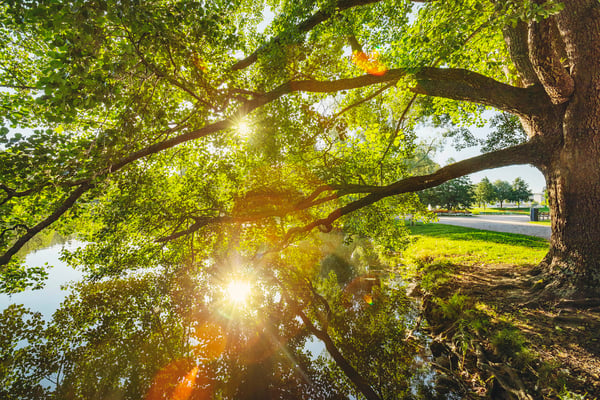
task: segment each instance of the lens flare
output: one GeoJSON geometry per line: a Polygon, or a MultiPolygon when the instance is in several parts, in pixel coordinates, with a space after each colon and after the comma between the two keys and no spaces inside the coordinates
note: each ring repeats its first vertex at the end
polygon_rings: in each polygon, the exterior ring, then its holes
{"type": "Polygon", "coordinates": [[[351,59],[354,64],[361,69],[367,73],[373,75],[380,76],[384,75],[387,71],[387,67],[379,60],[379,54],[376,50],[368,54],[360,51],[355,51],[352,55],[351,59]]]}
{"type": "Polygon", "coordinates": [[[144,399],[147,400],[182,400],[201,399],[206,399],[213,398],[206,371],[201,371],[199,366],[194,364],[192,360],[188,359],[179,359],[169,363],[159,370],[154,377],[152,384],[144,399]]]}
{"type": "Polygon", "coordinates": [[[224,352],[227,342],[227,336],[220,324],[213,322],[207,322],[195,327],[195,338],[197,341],[197,345],[193,348],[196,355],[202,358],[211,360],[219,357],[224,352]]]}
{"type": "Polygon", "coordinates": [[[198,372],[198,366],[195,366],[177,385],[174,390],[171,396],[171,400],[185,400],[189,399],[194,387],[196,381],[196,377],[198,372]]]}

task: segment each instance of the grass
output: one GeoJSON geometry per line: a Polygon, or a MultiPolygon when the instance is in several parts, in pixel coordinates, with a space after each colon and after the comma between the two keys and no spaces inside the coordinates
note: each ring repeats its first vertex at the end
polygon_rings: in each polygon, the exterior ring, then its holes
{"type": "Polygon", "coordinates": [[[551,226],[551,221],[545,220],[543,221],[529,221],[529,223],[537,225],[551,226]]]}
{"type": "MultiPolygon", "coordinates": [[[[530,207],[513,208],[515,207],[507,208],[509,207],[497,208],[482,208],[476,207],[471,209],[472,212],[476,214],[511,214],[530,215],[530,207]]],[[[549,211],[548,207],[539,207],[540,212],[547,212],[549,211]]]]}
{"type": "Polygon", "coordinates": [[[532,265],[538,263],[544,256],[548,250],[549,245],[547,241],[540,238],[516,234],[486,231],[463,227],[439,224],[420,224],[408,227],[413,237],[411,243],[404,253],[404,259],[420,259],[426,257],[435,258],[436,260],[471,265],[481,263],[506,263],[526,265],[532,265]]]}

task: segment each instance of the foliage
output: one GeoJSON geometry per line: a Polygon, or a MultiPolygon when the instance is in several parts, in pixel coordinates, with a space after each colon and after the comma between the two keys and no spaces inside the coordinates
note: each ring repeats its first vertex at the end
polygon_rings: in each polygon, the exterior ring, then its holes
{"type": "Polygon", "coordinates": [[[7,309],[0,320],[4,326],[3,353],[5,386],[14,393],[41,391],[42,395],[75,398],[159,398],[174,396],[182,379],[187,380],[195,397],[252,398],[258,396],[330,399],[343,398],[354,391],[353,383],[332,359],[316,359],[310,353],[309,339],[319,341],[309,326],[323,327],[348,362],[388,399],[407,391],[413,380],[423,379],[413,363],[416,342],[405,340],[407,327],[412,323],[412,307],[403,288],[392,278],[385,278],[378,254],[370,240],[355,239],[346,245],[341,234],[323,235],[314,238],[322,250],[315,250],[314,242],[304,249],[288,249],[245,266],[240,260],[221,260],[198,270],[189,266],[137,272],[127,277],[114,277],[95,282],[80,282],[71,287],[71,293],[47,323],[23,308],[7,309]],[[323,261],[331,255],[351,268],[355,275],[342,283],[333,270],[323,279],[323,261]],[[227,288],[232,279],[243,279],[250,283],[253,291],[243,303],[232,302],[227,288]],[[42,390],[40,384],[43,379],[53,380],[53,387],[42,390]],[[308,314],[310,326],[295,318],[300,313],[308,314]]]}
{"type": "Polygon", "coordinates": [[[489,128],[486,138],[480,139],[466,127],[456,127],[452,125],[452,121],[447,117],[435,120],[441,126],[450,126],[442,135],[447,138],[452,138],[452,144],[455,149],[460,150],[471,147],[480,146],[482,153],[485,153],[520,144],[525,143],[528,138],[519,120],[516,116],[504,112],[495,114],[488,120],[489,128]]]}
{"type": "MultiPolygon", "coordinates": [[[[506,80],[500,62],[508,57],[498,27],[507,21],[500,9],[487,3],[433,2],[421,8],[406,0],[379,2],[362,7],[346,4],[300,2],[218,1],[205,6],[185,0],[135,3],[114,1],[64,2],[42,0],[32,3],[8,2],[1,7],[3,68],[0,77],[4,127],[1,131],[3,192],[0,246],[11,260],[11,270],[27,274],[10,248],[22,246],[18,238],[35,235],[51,226],[59,233],[81,237],[88,245],[65,258],[72,264],[82,266],[94,280],[131,270],[180,262],[190,256],[223,251],[217,243],[228,243],[233,231],[243,227],[237,247],[249,254],[296,237],[295,227],[307,226],[333,214],[335,224],[351,234],[369,236],[389,250],[406,244],[404,228],[393,219],[396,214],[417,214],[425,212],[414,195],[403,194],[343,213],[342,219],[332,212],[364,200],[370,191],[415,174],[433,171],[428,148],[417,145],[414,126],[424,118],[452,123],[481,120],[482,106],[417,96],[405,91],[421,68],[442,63],[451,68],[470,67],[497,79],[506,80]],[[393,81],[377,72],[380,83],[355,85],[321,94],[322,82],[354,77],[374,68],[383,73],[399,67],[404,76],[393,81]],[[344,56],[348,36],[362,49],[354,58],[344,56]],[[262,32],[258,23],[268,7],[276,16],[262,32]],[[284,82],[314,82],[301,93],[284,82]],[[320,23],[308,23],[317,6],[320,23]],[[492,44],[496,50],[490,60],[488,48],[492,44]]],[[[543,6],[527,13],[532,16],[550,12],[543,6]]],[[[10,290],[22,289],[28,282],[21,278],[10,290]]],[[[14,278],[5,269],[1,270],[7,282],[14,278]]],[[[511,5],[511,18],[522,9],[511,5]]],[[[330,230],[330,222],[315,226],[330,230]]]]}
{"type": "MultiPolygon", "coordinates": [[[[330,1],[244,0],[200,2],[189,0],[39,0],[26,2],[11,0],[0,4],[0,291],[13,292],[38,285],[47,272],[24,265],[22,249],[34,237],[50,229],[85,243],[63,259],[84,271],[86,278],[43,330],[44,340],[33,339],[35,356],[17,368],[34,392],[24,364],[41,377],[56,379],[56,396],[77,398],[140,397],[155,383],[157,396],[174,397],[188,377],[198,379],[195,389],[226,398],[276,393],[273,397],[308,397],[347,396],[356,380],[326,361],[312,365],[303,346],[311,335],[329,337],[362,376],[379,383],[378,390],[390,398],[405,392],[409,369],[402,358],[412,347],[401,339],[407,322],[395,311],[407,309],[406,300],[394,279],[357,291],[374,299],[373,305],[355,298],[348,307],[344,290],[365,273],[383,269],[372,254],[392,256],[411,243],[399,215],[429,216],[414,191],[426,189],[421,200],[450,207],[468,207],[474,200],[467,174],[519,161],[568,172],[569,147],[542,158],[538,151],[543,144],[584,143],[540,122],[566,127],[577,118],[565,111],[571,99],[578,99],[576,110],[586,109],[586,95],[562,94],[552,83],[592,77],[591,64],[577,65],[596,34],[577,35],[564,60],[537,59],[536,30],[540,26],[560,44],[567,29],[544,29],[556,19],[581,13],[582,2],[480,1],[330,1]],[[484,145],[491,153],[440,168],[429,158],[433,147],[420,144],[414,132],[424,122],[449,128],[474,141],[466,126],[485,126],[488,106],[500,111],[488,121],[495,129],[484,145]],[[225,312],[215,303],[227,274],[241,271],[254,276],[263,290],[253,297],[247,314],[225,312]],[[356,241],[358,267],[346,251],[331,255],[315,248],[327,241],[311,232],[340,232],[347,243],[356,241]],[[525,58],[535,79],[526,76],[505,37],[521,26],[532,31],[525,58]],[[227,327],[231,340],[215,357],[205,333],[227,327]],[[557,64],[558,79],[547,78],[545,66],[557,64]],[[525,121],[530,140],[526,143],[517,119],[525,121]]],[[[539,260],[548,243],[518,237],[453,230],[443,242],[432,228],[421,228],[419,241],[438,240],[434,255],[461,254],[466,261],[512,259],[529,250],[528,262],[539,260]]],[[[22,335],[26,324],[39,325],[25,310],[5,316],[22,335]]],[[[561,46],[552,46],[551,55],[562,59],[561,46]]],[[[500,202],[511,199],[504,189],[497,191],[500,202]]],[[[576,90],[594,85],[574,83],[576,90]]],[[[22,385],[9,376],[9,385],[22,385]]],[[[14,339],[8,347],[15,354],[14,339]]]]}
{"type": "Polygon", "coordinates": [[[493,202],[496,198],[496,193],[493,186],[487,177],[484,177],[475,187],[474,192],[475,200],[481,208],[482,203],[485,209],[485,204],[493,202]]]}
{"type": "Polygon", "coordinates": [[[428,204],[432,206],[442,206],[449,210],[456,209],[461,209],[469,208],[474,201],[473,185],[468,177],[462,177],[451,180],[433,188],[425,190],[419,193],[420,200],[424,204],[428,204]]]}
{"type": "Polygon", "coordinates": [[[23,398],[40,399],[47,399],[48,391],[41,379],[40,373],[31,367],[35,365],[35,358],[32,358],[32,354],[39,350],[43,343],[44,338],[42,334],[44,323],[39,313],[31,312],[21,305],[11,305],[0,314],[0,361],[0,393],[2,398],[9,399],[19,399],[23,398]]]}
{"type": "Polygon", "coordinates": [[[503,148],[520,144],[526,142],[527,136],[519,120],[516,116],[505,113],[500,113],[490,118],[490,126],[495,129],[490,130],[488,137],[483,141],[481,151],[486,152],[497,150],[503,148]]]}
{"type": "Polygon", "coordinates": [[[509,182],[501,180],[496,180],[493,185],[495,190],[496,198],[500,203],[500,209],[504,201],[508,201],[512,200],[513,196],[513,187],[509,182]]]}
{"type": "Polygon", "coordinates": [[[127,399],[160,398],[173,394],[180,379],[193,371],[191,385],[197,396],[221,396],[225,398],[238,398],[237,390],[250,391],[252,370],[260,371],[261,381],[271,389],[273,398],[287,398],[292,391],[297,398],[335,398],[333,383],[319,376],[303,349],[306,337],[286,314],[280,314],[283,310],[266,300],[269,310],[258,318],[253,314],[246,317],[231,308],[231,304],[217,298],[216,306],[209,307],[205,300],[209,292],[197,290],[207,283],[198,277],[167,274],[150,274],[123,279],[112,279],[97,283],[77,284],[73,293],[45,325],[38,314],[28,321],[24,319],[29,313],[20,306],[5,310],[1,320],[6,332],[2,342],[3,369],[2,376],[7,398],[33,397],[38,393],[44,398],[52,392],[53,396],[84,399],[116,396],[127,399]],[[42,389],[42,379],[51,379],[54,387],[42,389]],[[262,330],[278,335],[274,342],[266,337],[262,330]],[[306,384],[307,377],[319,383],[318,388],[306,384]],[[248,325],[248,318],[254,319],[256,323],[248,325]],[[274,326],[263,326],[269,320],[274,326]]]}
{"type": "MultiPolygon", "coordinates": [[[[373,387],[382,399],[390,399],[410,393],[411,379],[419,379],[412,355],[416,348],[416,343],[406,340],[406,331],[410,322],[408,313],[410,304],[404,289],[395,282],[366,277],[359,277],[343,287],[338,286],[336,279],[322,282],[323,290],[330,305],[332,315],[328,329],[334,341],[343,355],[373,387]]],[[[335,366],[334,362],[330,362],[331,366],[335,366]]]]}
{"type": "Polygon", "coordinates": [[[513,194],[512,195],[512,200],[519,204],[523,201],[528,201],[533,194],[524,180],[518,177],[514,181],[512,185],[513,194]]]}

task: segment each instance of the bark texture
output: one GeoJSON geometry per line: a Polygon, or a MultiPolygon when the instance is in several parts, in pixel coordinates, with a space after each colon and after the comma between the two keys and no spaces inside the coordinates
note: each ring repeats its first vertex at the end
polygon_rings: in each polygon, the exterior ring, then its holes
{"type": "Polygon", "coordinates": [[[530,24],[529,46],[532,63],[540,81],[555,104],[564,102],[564,107],[555,107],[552,112],[545,112],[530,127],[530,136],[542,136],[547,144],[546,156],[538,166],[546,177],[552,223],[551,249],[542,264],[547,274],[549,285],[546,292],[561,297],[581,297],[598,296],[600,292],[600,65],[600,2],[589,0],[570,0],[564,2],[564,10],[554,17],[557,29],[554,37],[549,26],[544,27],[539,24],[530,24]],[[556,56],[563,45],[566,52],[565,65],[559,68],[556,56]],[[552,37],[545,49],[539,42],[537,35],[552,37]]]}

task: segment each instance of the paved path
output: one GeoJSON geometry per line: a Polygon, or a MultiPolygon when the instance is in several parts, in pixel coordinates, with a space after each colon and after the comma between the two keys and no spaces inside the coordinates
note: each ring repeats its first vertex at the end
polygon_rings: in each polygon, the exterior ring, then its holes
{"type": "Polygon", "coordinates": [[[439,217],[439,223],[473,228],[492,231],[514,233],[540,237],[550,240],[550,226],[533,224],[529,223],[529,216],[523,215],[478,215],[473,216],[439,217]]]}

